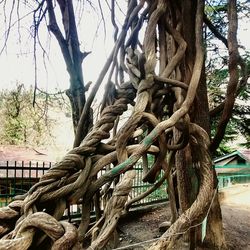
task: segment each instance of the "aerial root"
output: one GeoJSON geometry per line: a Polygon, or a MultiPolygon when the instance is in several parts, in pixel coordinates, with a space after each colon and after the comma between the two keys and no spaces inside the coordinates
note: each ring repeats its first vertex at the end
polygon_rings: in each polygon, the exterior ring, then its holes
{"type": "Polygon", "coordinates": [[[32,244],[34,235],[35,235],[36,229],[40,229],[47,236],[52,240],[52,249],[54,250],[65,249],[63,250],[71,249],[74,245],[76,250],[77,248],[78,237],[77,230],[72,224],[65,222],[58,222],[55,218],[48,214],[43,212],[38,212],[33,214],[28,215],[20,224],[20,226],[17,232],[13,238],[9,239],[2,239],[0,242],[0,249],[25,250],[29,248],[32,244]]]}
{"type": "Polygon", "coordinates": [[[113,194],[111,198],[108,202],[104,211],[102,218],[100,218],[101,223],[97,222],[95,226],[91,230],[91,232],[99,233],[96,239],[92,243],[89,249],[103,249],[111,237],[115,230],[119,219],[122,214],[126,202],[129,194],[132,188],[133,180],[135,176],[135,170],[132,170],[125,173],[123,178],[117,185],[114,190],[113,194]],[[103,224],[100,229],[99,224],[103,224]]]}
{"type": "Polygon", "coordinates": [[[13,227],[16,221],[20,216],[20,213],[23,202],[22,200],[18,200],[16,201],[12,201],[8,206],[0,208],[0,235],[1,237],[10,231],[13,227]]]}
{"type": "Polygon", "coordinates": [[[213,201],[214,189],[214,181],[213,177],[212,164],[210,156],[208,152],[209,139],[207,133],[201,128],[197,125],[191,123],[190,125],[191,135],[196,139],[190,142],[191,146],[195,151],[196,159],[194,156],[193,158],[200,170],[200,175],[201,185],[196,199],[193,203],[190,208],[180,215],[180,216],[171,226],[161,237],[160,240],[151,246],[150,250],[167,249],[174,249],[174,245],[177,239],[185,233],[191,228],[200,225],[206,214],[208,214],[210,208],[213,201]]]}

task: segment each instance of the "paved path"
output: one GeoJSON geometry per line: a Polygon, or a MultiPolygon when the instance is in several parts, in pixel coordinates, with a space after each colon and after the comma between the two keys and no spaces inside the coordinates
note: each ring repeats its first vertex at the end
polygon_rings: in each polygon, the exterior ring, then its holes
{"type": "Polygon", "coordinates": [[[246,184],[241,184],[233,185],[230,187],[226,188],[221,191],[223,194],[222,204],[226,204],[229,205],[229,204],[233,205],[233,204],[237,205],[250,206],[250,183],[246,184]]]}
{"type": "Polygon", "coordinates": [[[222,190],[223,198],[221,199],[221,203],[223,222],[223,226],[225,231],[225,235],[228,246],[230,250],[250,250],[250,183],[248,184],[241,184],[233,185],[232,187],[226,188],[222,190]]]}

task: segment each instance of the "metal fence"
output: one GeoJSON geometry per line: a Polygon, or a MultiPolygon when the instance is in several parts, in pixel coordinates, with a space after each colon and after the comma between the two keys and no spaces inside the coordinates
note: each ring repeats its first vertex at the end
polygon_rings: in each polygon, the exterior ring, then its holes
{"type": "Polygon", "coordinates": [[[218,176],[218,185],[219,189],[221,189],[225,188],[230,187],[235,184],[248,183],[250,183],[250,174],[235,174],[231,175],[224,175],[218,176]]]}
{"type": "MultiPolygon", "coordinates": [[[[0,162],[0,208],[9,204],[12,200],[14,196],[26,193],[30,188],[32,186],[39,181],[39,178],[51,167],[52,163],[50,162],[31,162],[33,161],[25,162],[24,161],[20,162],[15,161],[13,162],[7,161],[5,162],[0,162]]],[[[141,194],[153,185],[144,183],[142,180],[143,176],[143,170],[140,164],[138,164],[135,169],[137,172],[135,179],[133,181],[133,187],[129,198],[133,198],[141,194]]],[[[148,204],[156,202],[166,201],[168,197],[167,198],[166,185],[166,181],[162,186],[143,199],[134,204],[139,205],[148,204]]],[[[78,207],[77,209],[75,205],[73,210],[78,213],[78,207]]],[[[101,173],[105,173],[104,169],[101,173]]],[[[162,174],[158,177],[160,178],[162,174]]]]}
{"type": "Polygon", "coordinates": [[[26,193],[30,188],[33,185],[38,182],[39,178],[51,167],[52,162],[33,162],[31,161],[27,162],[23,161],[19,162],[15,161],[11,162],[10,160],[5,162],[0,162],[0,207],[5,206],[10,203],[14,196],[26,193]]]}
{"type": "Polygon", "coordinates": [[[229,187],[235,184],[248,183],[250,183],[250,164],[228,164],[230,165],[220,166],[215,166],[215,168],[218,174],[217,173],[218,181],[218,188],[221,189],[229,187]]]}
{"type": "MultiPolygon", "coordinates": [[[[152,186],[152,184],[146,183],[145,183],[142,181],[143,177],[143,169],[140,163],[136,165],[135,169],[137,173],[135,178],[133,181],[133,186],[131,194],[131,198],[135,197],[143,193],[152,186]]],[[[147,204],[158,202],[166,201],[168,199],[167,188],[167,182],[165,181],[161,186],[143,199],[134,204],[134,205],[147,204]]],[[[163,174],[163,170],[158,177],[159,180],[162,176],[163,174]]]]}
{"type": "MultiPolygon", "coordinates": [[[[33,161],[25,162],[23,161],[19,162],[15,161],[11,162],[10,161],[2,162],[0,160],[0,207],[6,206],[9,202],[10,203],[14,196],[26,193],[30,188],[32,186],[39,181],[39,178],[51,167],[52,163],[50,162],[31,162],[33,161]]],[[[250,164],[244,165],[238,165],[218,166],[214,166],[218,174],[218,179],[219,183],[218,185],[219,189],[225,188],[237,183],[245,183],[250,182],[250,164]]],[[[135,168],[137,172],[135,179],[133,181],[133,187],[129,198],[133,198],[141,194],[153,185],[142,182],[143,176],[143,170],[142,166],[139,161],[135,168]]],[[[166,201],[168,198],[166,190],[167,186],[166,180],[162,186],[143,199],[134,204],[135,206],[140,205],[148,204],[156,202],[166,201]]],[[[105,168],[100,174],[105,173],[105,168]]],[[[158,177],[159,179],[163,173],[158,177]]]]}

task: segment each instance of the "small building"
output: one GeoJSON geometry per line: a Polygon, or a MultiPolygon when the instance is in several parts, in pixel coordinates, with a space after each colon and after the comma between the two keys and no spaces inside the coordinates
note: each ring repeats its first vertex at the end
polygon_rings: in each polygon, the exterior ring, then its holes
{"type": "Polygon", "coordinates": [[[243,150],[237,150],[233,152],[217,158],[215,159],[214,160],[215,165],[219,165],[222,166],[230,164],[245,164],[250,163],[250,149],[245,149],[243,150]]]}
{"type": "Polygon", "coordinates": [[[12,145],[4,146],[6,145],[1,145],[0,148],[0,207],[8,204],[12,199],[16,195],[25,193],[29,190],[31,186],[35,184],[39,179],[51,166],[55,161],[54,157],[45,152],[46,151],[37,150],[33,148],[16,146],[12,145]]]}
{"type": "Polygon", "coordinates": [[[228,186],[235,183],[243,183],[250,182],[250,151],[249,149],[246,149],[242,150],[238,150],[215,159],[214,160],[215,169],[219,180],[219,188],[223,187],[228,186]]]}
{"type": "Polygon", "coordinates": [[[246,149],[244,150],[238,150],[226,155],[219,157],[215,159],[214,160],[215,167],[218,174],[223,173],[229,173],[238,172],[243,170],[243,172],[249,167],[250,163],[250,150],[246,149]]]}

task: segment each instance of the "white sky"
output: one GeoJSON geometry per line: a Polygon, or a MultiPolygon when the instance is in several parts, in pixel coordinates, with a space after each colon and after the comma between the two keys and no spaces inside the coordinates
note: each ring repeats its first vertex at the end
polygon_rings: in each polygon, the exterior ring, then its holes
{"type": "MultiPolygon", "coordinates": [[[[32,23],[32,16],[20,24],[21,44],[19,40],[19,35],[16,31],[17,25],[11,31],[7,47],[0,56],[0,89],[10,89],[15,88],[17,82],[23,83],[27,87],[34,85],[35,80],[34,68],[33,45],[33,41],[28,29],[32,23]]],[[[87,56],[83,62],[83,70],[85,82],[91,81],[95,82],[113,46],[113,37],[107,36],[105,41],[103,30],[103,24],[99,25],[101,17],[95,13],[93,15],[93,9],[88,5],[86,5],[84,14],[81,25],[79,27],[79,39],[82,51],[93,51],[87,56]],[[100,29],[97,30],[98,24],[100,29]]],[[[41,26],[41,30],[39,36],[49,55],[49,61],[46,56],[46,69],[44,66],[43,55],[40,49],[37,55],[38,69],[37,73],[38,87],[51,92],[55,92],[69,88],[69,78],[60,48],[55,37],[51,35],[50,43],[48,43],[48,32],[46,26],[41,26]]],[[[71,118],[65,118],[64,114],[56,114],[58,125],[53,133],[56,139],[52,146],[52,151],[58,156],[64,155],[73,145],[73,128],[71,118]]],[[[0,51],[4,43],[4,37],[2,33],[5,30],[4,15],[0,9],[0,51]]],[[[107,33],[112,35],[113,29],[110,24],[110,17],[106,14],[107,33]]],[[[30,11],[28,7],[22,10],[24,14],[30,11]]],[[[57,21],[60,22],[60,15],[57,21]]],[[[7,1],[8,4],[13,1],[7,1]]],[[[12,22],[15,22],[14,17],[12,22]]]]}
{"type": "MultiPolygon", "coordinates": [[[[7,43],[7,47],[0,56],[0,66],[1,70],[0,81],[0,88],[10,88],[15,87],[17,81],[29,86],[34,84],[35,75],[34,70],[33,44],[32,37],[28,34],[26,29],[21,25],[22,44],[20,44],[18,40],[19,38],[16,32],[17,26],[13,28],[12,32],[7,43]]],[[[104,37],[103,26],[100,22],[101,17],[92,11],[91,7],[86,5],[84,14],[81,25],[79,27],[79,39],[82,51],[92,51],[92,53],[86,57],[83,63],[84,78],[85,82],[91,81],[95,81],[111,50],[113,45],[113,40],[111,36],[104,37]],[[99,29],[97,29],[99,24],[99,29]]],[[[44,66],[43,55],[40,49],[37,55],[38,69],[37,73],[38,87],[51,91],[55,91],[57,89],[63,90],[69,87],[69,77],[67,73],[65,64],[58,44],[54,36],[51,34],[50,46],[48,42],[48,32],[46,27],[41,27],[40,38],[45,47],[47,43],[47,49],[49,52],[49,61],[46,57],[46,69],[44,66]]],[[[0,18],[2,22],[0,28],[3,32],[4,29],[3,16],[0,11],[0,18]]],[[[107,25],[107,33],[111,35],[113,31],[111,25],[107,25]]],[[[3,47],[4,40],[2,35],[0,42],[0,49],[3,47]]],[[[106,24],[110,23],[109,17],[106,14],[106,24]]],[[[57,21],[60,22],[60,15],[57,21]]],[[[26,25],[31,25],[26,23],[26,25]]]]}
{"type": "MultiPolygon", "coordinates": [[[[17,26],[14,27],[8,41],[7,48],[0,56],[0,89],[10,89],[15,87],[17,81],[28,87],[34,84],[34,69],[33,46],[32,38],[28,32],[32,21],[30,18],[20,25],[20,31],[22,43],[19,42],[19,34],[16,32],[17,26]]],[[[95,82],[113,46],[113,28],[110,22],[110,16],[104,13],[104,17],[106,22],[107,36],[105,39],[103,23],[100,25],[97,32],[96,28],[100,23],[101,18],[100,14],[94,13],[90,6],[86,5],[84,14],[81,25],[79,27],[79,38],[82,51],[93,51],[83,62],[84,82],[92,81],[95,82]]],[[[49,52],[49,62],[46,58],[46,70],[43,64],[43,57],[41,50],[37,53],[38,69],[38,87],[51,92],[55,92],[58,90],[66,90],[69,86],[69,77],[67,73],[65,64],[58,44],[53,34],[50,40],[50,46],[46,45],[48,38],[48,33],[45,26],[41,26],[40,39],[49,52]]],[[[72,125],[71,121],[65,125],[65,121],[60,121],[63,125],[62,132],[59,137],[61,141],[57,141],[58,145],[66,149],[72,148],[72,140],[69,140],[69,134],[72,134],[71,139],[73,138],[72,125]]],[[[239,25],[239,42],[250,51],[249,38],[249,19],[243,25],[239,25]]],[[[4,17],[3,13],[0,9],[0,49],[1,51],[4,41],[2,32],[5,30],[4,17]]],[[[27,12],[31,10],[27,7],[23,12],[27,12]]],[[[124,16],[117,10],[118,14],[122,17],[124,16]]],[[[104,1],[100,1],[103,5],[105,9],[104,1]]],[[[13,1],[7,1],[9,4],[13,1]]],[[[16,22],[13,18],[12,22],[16,22]]],[[[61,20],[58,17],[58,22],[61,20]]]]}
{"type": "MultiPolygon", "coordinates": [[[[33,46],[32,38],[30,36],[27,32],[28,27],[31,25],[31,20],[27,18],[20,26],[22,43],[19,43],[19,35],[14,31],[18,28],[16,25],[13,29],[9,39],[7,48],[0,56],[0,67],[1,71],[0,78],[0,88],[10,88],[15,87],[17,81],[22,83],[27,86],[34,85],[34,69],[33,46]]],[[[83,62],[83,70],[85,82],[91,81],[95,82],[101,69],[104,64],[113,45],[113,38],[109,35],[113,33],[113,28],[110,23],[110,16],[104,13],[104,18],[106,19],[107,37],[104,37],[103,24],[100,25],[97,32],[96,28],[100,23],[101,15],[94,12],[93,15],[93,9],[87,4],[84,5],[85,9],[79,29],[79,38],[81,45],[82,51],[93,51],[83,62]]],[[[54,36],[52,34],[50,45],[51,46],[46,48],[49,50],[49,62],[46,58],[47,64],[47,68],[45,69],[43,61],[43,56],[41,52],[37,53],[38,69],[38,87],[52,92],[56,89],[64,90],[69,87],[69,79],[59,46],[54,36]]],[[[248,41],[249,37],[249,20],[247,20],[244,26],[240,25],[238,33],[239,38],[239,42],[249,50],[250,50],[250,46],[248,41]]],[[[41,26],[40,37],[45,47],[48,39],[48,33],[46,27],[41,26]]],[[[0,30],[4,31],[4,16],[2,12],[0,12],[0,30]]],[[[4,39],[0,36],[0,49],[2,48],[4,39]]],[[[31,10],[27,7],[23,11],[24,14],[31,10]]],[[[104,11],[107,6],[101,1],[103,4],[104,11]]],[[[13,18],[12,22],[16,21],[13,18]]],[[[58,17],[58,22],[61,20],[58,17]]]]}

